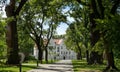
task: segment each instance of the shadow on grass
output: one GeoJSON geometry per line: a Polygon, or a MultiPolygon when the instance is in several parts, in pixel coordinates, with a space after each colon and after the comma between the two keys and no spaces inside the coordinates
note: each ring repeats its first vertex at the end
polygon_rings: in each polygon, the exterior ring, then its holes
{"type": "Polygon", "coordinates": [[[73,60],[73,65],[74,71],[80,71],[85,70],[85,71],[84,72],[87,72],[88,72],[88,71],[86,71],[87,70],[89,70],[89,71],[90,72],[96,72],[93,70],[97,70],[95,71],[98,72],[102,71],[105,67],[105,65],[88,65],[87,62],[86,62],[83,60],[78,60],[80,61],[75,60],[74,62],[73,60]],[[98,70],[100,71],[97,71],[98,70]]]}
{"type": "Polygon", "coordinates": [[[0,70],[0,72],[14,72],[16,71],[8,70],[0,70]]]}
{"type": "MultiPolygon", "coordinates": [[[[0,72],[16,72],[17,71],[18,72],[20,67],[18,66],[12,66],[14,65],[10,66],[12,65],[8,66],[10,65],[0,65],[0,72]]],[[[37,67],[33,65],[22,65],[22,70],[25,70],[22,72],[26,72],[27,70],[34,69],[37,67]]]]}
{"type": "Polygon", "coordinates": [[[34,69],[32,68],[38,68],[36,66],[26,65],[22,65],[22,67],[30,68],[34,69]]]}

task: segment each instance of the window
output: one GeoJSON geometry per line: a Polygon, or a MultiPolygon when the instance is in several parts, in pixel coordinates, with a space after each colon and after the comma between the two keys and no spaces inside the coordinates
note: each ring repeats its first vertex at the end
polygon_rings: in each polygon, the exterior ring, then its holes
{"type": "Polygon", "coordinates": [[[69,55],[71,53],[69,50],[69,55]]]}
{"type": "Polygon", "coordinates": [[[63,53],[61,50],[61,55],[63,53]]]}
{"type": "Polygon", "coordinates": [[[67,51],[66,54],[68,53],[67,51]]]}
{"type": "Polygon", "coordinates": [[[61,49],[63,49],[63,46],[61,46],[61,49]]]}
{"type": "Polygon", "coordinates": [[[49,46],[49,50],[52,50],[53,48],[53,46],[49,46]]]}
{"type": "Polygon", "coordinates": [[[57,47],[57,52],[59,52],[59,47],[57,47]]]}

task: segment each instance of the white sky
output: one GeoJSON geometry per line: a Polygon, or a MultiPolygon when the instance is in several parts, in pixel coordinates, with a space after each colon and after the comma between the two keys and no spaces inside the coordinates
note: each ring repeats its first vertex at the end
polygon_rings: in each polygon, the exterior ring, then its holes
{"type": "Polygon", "coordinates": [[[66,34],[66,30],[68,27],[68,25],[67,24],[61,23],[60,26],[57,27],[56,31],[58,35],[66,34]]]}

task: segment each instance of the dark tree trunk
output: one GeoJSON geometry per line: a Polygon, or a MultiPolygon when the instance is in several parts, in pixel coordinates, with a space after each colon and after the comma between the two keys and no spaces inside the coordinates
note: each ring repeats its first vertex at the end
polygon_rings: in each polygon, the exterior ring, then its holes
{"type": "Polygon", "coordinates": [[[104,45],[105,43],[105,51],[107,59],[107,66],[104,70],[103,72],[106,72],[113,69],[116,70],[118,70],[114,63],[114,57],[112,49],[110,49],[107,41],[105,41],[104,45]]]}
{"type": "Polygon", "coordinates": [[[42,62],[43,52],[39,44],[38,48],[38,52],[39,50],[38,55],[38,59],[42,65],[42,62]]]}
{"type": "Polygon", "coordinates": [[[106,72],[110,70],[110,69],[113,70],[118,70],[114,63],[114,58],[112,50],[111,52],[106,51],[107,59],[107,66],[104,70],[104,72],[106,72]]]}
{"type": "Polygon", "coordinates": [[[14,1],[12,2],[11,3],[11,4],[6,6],[5,11],[6,9],[6,14],[8,18],[13,17],[13,19],[10,19],[12,20],[7,23],[6,34],[6,39],[8,50],[8,52],[7,57],[8,55],[7,60],[7,64],[16,64],[14,65],[19,64],[19,59],[18,50],[19,52],[18,47],[18,41],[17,28],[17,22],[16,24],[17,20],[16,17],[14,13],[15,6],[13,5],[15,5],[15,1],[14,1]]]}
{"type": "Polygon", "coordinates": [[[19,6],[16,8],[15,9],[16,1],[17,0],[10,0],[10,2],[5,8],[6,14],[8,18],[11,18],[10,21],[9,20],[7,24],[6,28],[7,26],[6,31],[6,37],[7,49],[8,47],[7,51],[8,49],[7,57],[8,55],[7,60],[7,64],[13,64],[14,65],[19,64],[19,59],[20,61],[18,53],[19,52],[18,45],[18,41],[17,26],[17,20],[16,16],[20,14],[19,13],[23,6],[26,2],[28,0],[22,0],[19,2],[19,6]]]}
{"type": "MultiPolygon", "coordinates": [[[[86,51],[86,60],[88,64],[89,62],[89,53],[88,46],[87,41],[88,43],[87,39],[85,43],[86,51]]],[[[86,36],[86,35],[85,34],[85,36],[86,36]]]]}
{"type": "Polygon", "coordinates": [[[18,47],[18,43],[17,32],[16,21],[12,20],[14,21],[10,21],[7,26],[7,27],[6,31],[7,29],[6,36],[6,40],[8,48],[8,50],[7,48],[8,52],[7,57],[8,55],[7,60],[7,64],[16,64],[14,65],[19,64],[19,59],[20,61],[18,53],[19,51],[18,47]]]}
{"type": "MultiPolygon", "coordinates": [[[[91,6],[90,7],[93,12],[90,14],[90,28],[91,29],[90,32],[91,32],[91,47],[93,47],[97,42],[99,40],[100,36],[99,30],[95,30],[97,24],[96,24],[95,19],[101,18],[101,17],[97,9],[97,4],[95,0],[91,0],[91,6]]],[[[88,64],[98,63],[98,64],[101,64],[103,62],[99,61],[99,59],[101,60],[102,59],[102,55],[99,55],[98,52],[93,51],[90,53],[90,59],[89,59],[89,63],[88,64]],[[100,58],[98,59],[98,58],[100,58]]]]}
{"type": "Polygon", "coordinates": [[[81,49],[78,43],[80,42],[76,42],[78,51],[77,56],[78,61],[79,60],[83,60],[82,59],[81,49]]]}
{"type": "Polygon", "coordinates": [[[86,50],[86,59],[89,64],[89,52],[90,51],[86,50]]]}
{"type": "Polygon", "coordinates": [[[48,62],[48,51],[46,46],[45,51],[45,60],[47,64],[48,62]]]}
{"type": "MultiPolygon", "coordinates": [[[[91,47],[92,47],[96,44],[100,37],[100,34],[98,30],[95,31],[94,29],[96,28],[96,25],[94,20],[96,17],[94,13],[93,12],[90,16],[91,28],[91,47]]],[[[90,54],[89,63],[87,64],[92,64],[96,63],[101,64],[102,62],[102,55],[99,55],[98,52],[92,51],[90,54]]]]}
{"type": "Polygon", "coordinates": [[[103,62],[102,55],[99,55],[98,52],[96,52],[92,51],[90,55],[90,59],[88,64],[102,64],[103,62]]]}
{"type": "Polygon", "coordinates": [[[81,60],[81,55],[79,51],[77,54],[77,60],[81,60]]]}
{"type": "Polygon", "coordinates": [[[78,50],[78,60],[82,60],[81,48],[78,48],[79,52],[78,50]]]}

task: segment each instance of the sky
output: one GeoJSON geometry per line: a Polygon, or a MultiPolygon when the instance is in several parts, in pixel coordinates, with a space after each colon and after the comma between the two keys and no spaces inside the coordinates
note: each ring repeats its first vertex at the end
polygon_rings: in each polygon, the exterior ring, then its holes
{"type": "Polygon", "coordinates": [[[66,34],[66,29],[67,31],[68,25],[63,23],[62,23],[57,27],[56,31],[58,35],[61,35],[66,34]]]}
{"type": "MultiPolygon", "coordinates": [[[[58,35],[61,35],[66,34],[66,31],[68,27],[68,25],[64,23],[62,23],[58,26],[56,31],[58,35]]],[[[67,18],[67,22],[70,23],[74,22],[74,19],[73,18],[68,16],[67,18]]]]}

